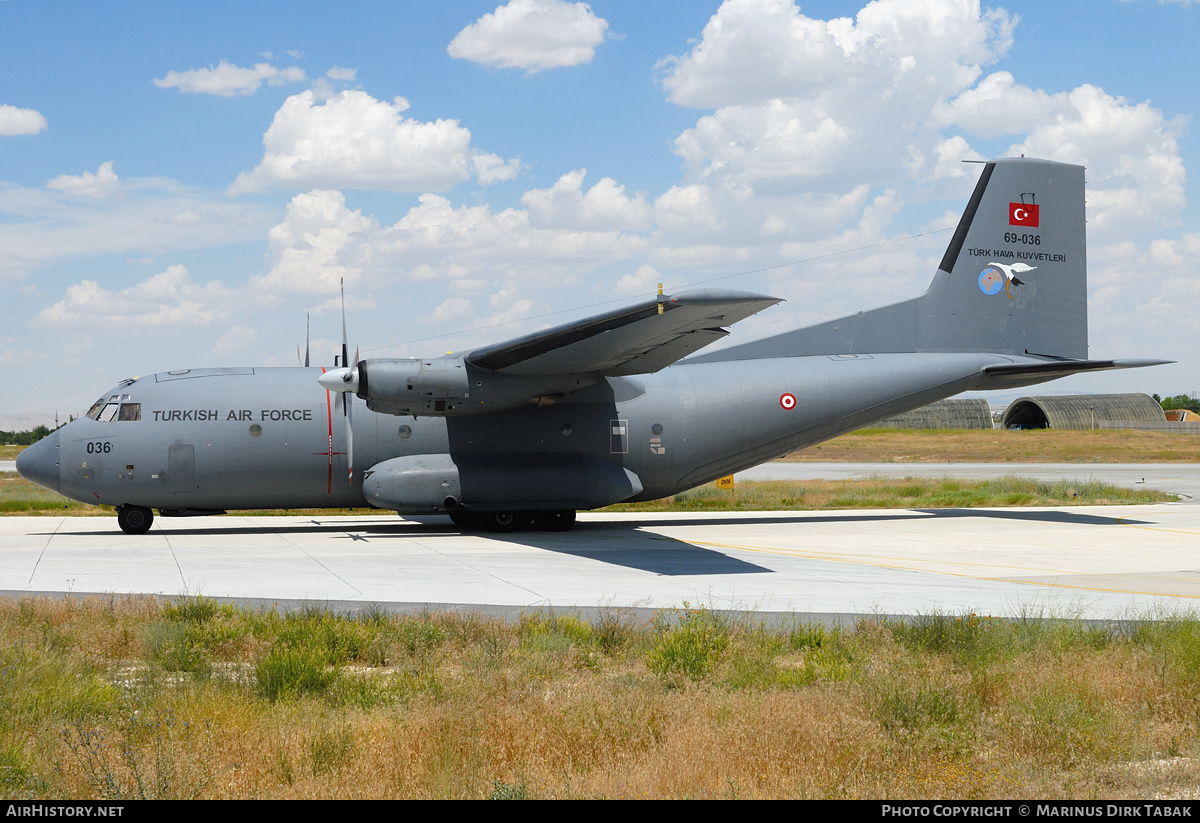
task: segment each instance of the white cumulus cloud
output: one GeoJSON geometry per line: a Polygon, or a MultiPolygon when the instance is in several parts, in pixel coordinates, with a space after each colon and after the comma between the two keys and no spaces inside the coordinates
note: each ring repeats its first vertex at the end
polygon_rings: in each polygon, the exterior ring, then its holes
{"type": "Polygon", "coordinates": [[[649,244],[644,236],[614,229],[544,228],[532,225],[529,212],[520,208],[494,211],[489,205],[457,206],[438,194],[421,194],[419,203],[392,225],[380,225],[375,219],[349,207],[340,191],[319,190],[293,196],[284,220],[269,231],[273,268],[253,282],[251,292],[266,295],[287,295],[295,293],[336,293],[339,281],[379,284],[400,280],[456,284],[456,297],[467,290],[476,295],[491,283],[512,280],[531,286],[563,285],[605,263],[644,254],[649,244]]]}
{"type": "Polygon", "coordinates": [[[113,161],[108,161],[100,165],[96,173],[84,172],[79,175],[60,175],[47,182],[47,188],[74,196],[83,197],[101,198],[117,192],[120,186],[118,177],[113,170],[113,161]]]}
{"type": "Polygon", "coordinates": [[[234,302],[234,293],[215,280],[203,285],[193,282],[186,267],[174,264],[162,272],[129,288],[114,292],[106,290],[95,281],[86,280],[67,288],[65,298],[42,310],[33,321],[35,325],[64,328],[79,327],[125,327],[200,326],[209,325],[223,319],[234,302]]]}
{"type": "Polygon", "coordinates": [[[268,63],[258,63],[249,68],[241,67],[221,59],[216,67],[190,69],[183,71],[171,71],[161,78],[154,78],[153,83],[160,88],[176,88],[182,93],[212,94],[227,97],[254,94],[264,82],[274,87],[295,82],[303,82],[306,78],[305,72],[297,67],[278,68],[268,63]]]}
{"type": "Polygon", "coordinates": [[[651,227],[652,210],[643,193],[630,197],[626,196],[624,187],[611,178],[603,178],[584,193],[583,186],[586,168],[565,173],[551,188],[528,190],[520,200],[529,210],[532,222],[540,227],[603,230],[612,229],[641,231],[651,227]]]}
{"type": "Polygon", "coordinates": [[[1022,133],[1053,114],[1057,106],[1052,96],[1043,91],[1031,89],[1017,84],[1012,74],[1006,71],[999,71],[987,76],[974,87],[966,90],[951,101],[935,105],[933,112],[934,121],[938,126],[956,125],[979,137],[989,138],[1022,133]]]}
{"type": "Polygon", "coordinates": [[[480,152],[473,152],[471,160],[472,168],[478,181],[483,185],[510,180],[516,177],[520,169],[520,161],[515,159],[507,162],[495,154],[480,152]]]}
{"type": "Polygon", "coordinates": [[[634,273],[625,275],[616,284],[614,292],[621,295],[639,295],[655,291],[658,283],[662,282],[662,276],[654,267],[643,263],[634,273]]]}
{"type": "Polygon", "coordinates": [[[498,67],[523,69],[529,74],[552,68],[573,66],[590,62],[593,58],[595,49],[604,39],[608,23],[594,14],[586,3],[570,3],[559,0],[512,0],[459,31],[448,47],[446,52],[452,57],[498,67]]]}
{"type": "Polygon", "coordinates": [[[981,12],[978,2],[967,0],[875,0],[852,17],[819,20],[805,16],[792,0],[727,0],[706,25],[702,38],[687,54],[661,62],[662,83],[673,103],[716,110],[676,138],[675,148],[695,177],[715,176],[730,186],[748,186],[758,193],[830,186],[847,190],[863,183],[879,184],[903,168],[913,178],[925,177],[945,138],[932,112],[979,80],[983,65],[1003,55],[1010,45],[1014,20],[1003,12],[981,12]]]}
{"type": "Polygon", "coordinates": [[[1168,122],[1160,111],[1143,102],[1134,106],[1091,85],[1083,85],[1069,92],[1054,94],[1054,114],[1032,128],[1025,140],[1013,146],[1008,153],[1047,158],[1085,165],[1088,169],[1088,196],[1089,230],[1130,232],[1172,222],[1186,206],[1186,170],[1175,138],[1186,125],[1182,117],[1168,122]]]}
{"type": "Polygon", "coordinates": [[[1007,51],[1015,21],[1003,12],[980,12],[979,3],[968,0],[877,0],[864,7],[855,17],[820,20],[806,17],[792,0],[727,0],[706,25],[701,39],[686,56],[668,58],[659,66],[667,71],[661,82],[676,104],[705,108],[785,97],[817,98],[849,93],[857,100],[867,95],[905,92],[933,94],[966,87],[980,75],[978,66],[1007,51]]]}
{"type": "Polygon", "coordinates": [[[355,235],[374,232],[379,228],[374,219],[347,208],[342,192],[327,190],[315,190],[294,196],[289,204],[285,220],[270,230],[268,240],[275,264],[266,276],[255,281],[254,290],[264,290],[270,293],[335,293],[343,279],[352,285],[357,279],[361,269],[344,264],[340,257],[355,235]]]}
{"type": "Polygon", "coordinates": [[[378,100],[363,91],[345,90],[322,102],[309,90],[289,97],[278,111],[263,138],[264,158],[253,171],[241,173],[228,190],[232,194],[275,188],[362,188],[412,192],[447,189],[477,173],[483,183],[505,178],[504,163],[492,161],[489,156],[478,162],[470,146],[470,131],[451,118],[425,122],[402,116],[410,104],[401,96],[390,102],[378,100]]]}
{"type": "Polygon", "coordinates": [[[1128,231],[1170,222],[1186,207],[1186,172],[1176,139],[1187,125],[1182,117],[1170,120],[1147,102],[1132,104],[1089,84],[1055,94],[1022,86],[1009,72],[996,72],[950,101],[935,108],[934,117],[943,126],[955,126],[968,134],[986,138],[1011,135],[1020,139],[1006,153],[1053,159],[1088,167],[1088,211],[1092,228],[1109,231],[1116,228],[1128,231]]]}
{"type": "Polygon", "coordinates": [[[34,135],[47,128],[48,124],[44,116],[39,112],[33,109],[27,109],[5,104],[0,104],[0,136],[34,135]]]}
{"type": "MultiPolygon", "coordinates": [[[[656,198],[651,249],[646,259],[668,278],[686,264],[698,271],[737,264],[738,253],[761,264],[816,257],[828,250],[869,246],[893,235],[908,203],[949,198],[956,213],[925,224],[925,231],[952,225],[979,171],[963,160],[981,160],[984,141],[1008,140],[1004,154],[1048,158],[1087,166],[1089,237],[1144,249],[1148,233],[1176,223],[1186,208],[1186,170],[1178,144],[1187,122],[1165,115],[1147,102],[1127,101],[1090,84],[1071,89],[1033,88],[1021,83],[1019,70],[984,71],[1011,48],[1017,19],[1006,12],[984,10],[975,0],[874,0],[851,16],[826,20],[806,17],[793,0],[726,0],[687,52],[659,63],[660,81],[670,101],[705,111],[674,140],[674,150],[685,162],[686,178],[656,198]]],[[[890,249],[805,267],[805,282],[824,290],[837,305],[901,296],[923,283],[945,241],[942,235],[911,245],[920,253],[906,256],[890,249]],[[844,276],[861,263],[861,274],[844,276]]],[[[773,290],[789,298],[799,296],[795,285],[781,278],[773,290]]],[[[1101,254],[1090,268],[1096,285],[1105,274],[1101,254]]]]}

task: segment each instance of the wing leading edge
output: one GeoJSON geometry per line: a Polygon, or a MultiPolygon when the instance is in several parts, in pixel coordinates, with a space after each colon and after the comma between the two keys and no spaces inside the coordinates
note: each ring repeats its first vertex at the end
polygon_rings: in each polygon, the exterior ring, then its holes
{"type": "Polygon", "coordinates": [[[621,376],[656,372],[728,334],[724,328],[782,301],[768,296],[729,290],[694,290],[671,296],[663,296],[572,323],[562,325],[468,353],[465,360],[472,366],[516,376],[524,376],[594,372],[615,376],[621,376]]]}

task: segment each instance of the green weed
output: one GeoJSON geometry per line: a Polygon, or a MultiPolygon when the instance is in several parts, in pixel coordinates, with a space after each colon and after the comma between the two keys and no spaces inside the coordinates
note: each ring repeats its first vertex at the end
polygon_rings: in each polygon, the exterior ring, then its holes
{"type": "Polygon", "coordinates": [[[339,678],[340,670],[327,665],[327,656],[321,651],[305,647],[297,648],[281,645],[272,648],[270,652],[255,665],[254,673],[258,694],[271,702],[306,695],[319,696],[325,694],[339,678]]]}
{"type": "Polygon", "coordinates": [[[491,790],[488,796],[488,800],[524,800],[529,799],[527,788],[524,782],[516,784],[510,784],[499,779],[493,781],[491,790]]]}
{"type": "Polygon", "coordinates": [[[690,609],[685,602],[684,608],[656,616],[657,641],[647,655],[647,664],[650,670],[661,677],[681,675],[695,682],[706,678],[730,644],[729,626],[725,620],[706,608],[690,609]]]}

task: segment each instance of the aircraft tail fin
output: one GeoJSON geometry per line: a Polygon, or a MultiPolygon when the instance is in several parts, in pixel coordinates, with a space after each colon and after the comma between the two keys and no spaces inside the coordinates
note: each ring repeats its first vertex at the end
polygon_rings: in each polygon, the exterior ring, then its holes
{"type": "Polygon", "coordinates": [[[927,293],[920,297],[726,349],[693,360],[724,360],[807,355],[930,352],[981,352],[1084,360],[1087,356],[1086,260],[1083,167],[1042,160],[1007,158],[987,162],[927,293]]]}
{"type": "Polygon", "coordinates": [[[1086,257],[1083,167],[1041,160],[1005,159],[987,163],[928,292],[921,298],[920,351],[979,351],[1076,359],[1087,359],[1086,257]]]}

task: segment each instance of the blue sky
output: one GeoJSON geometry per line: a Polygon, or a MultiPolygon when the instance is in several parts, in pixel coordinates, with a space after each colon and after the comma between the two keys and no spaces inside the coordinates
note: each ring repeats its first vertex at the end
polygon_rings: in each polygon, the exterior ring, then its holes
{"type": "Polygon", "coordinates": [[[1046,390],[1200,391],[1200,286],[1194,274],[1200,231],[1187,174],[1198,154],[1193,128],[1200,4],[1107,1],[986,5],[957,0],[793,4],[782,0],[573,4],[547,0],[470,3],[54,4],[0,0],[0,386],[0,413],[79,411],[120,378],[175,368],[216,365],[293,365],[311,311],[316,362],[329,362],[341,333],[336,283],[345,278],[351,335],[367,356],[426,355],[491,343],[588,313],[609,302],[723,277],[725,286],[775,294],[789,301],[738,326],[739,341],[915,295],[926,287],[975,179],[969,159],[1020,152],[1088,165],[1092,356],[1177,358],[1177,366],[1057,381],[1046,390]],[[832,253],[838,257],[737,277],[730,275],[832,253]]]}

